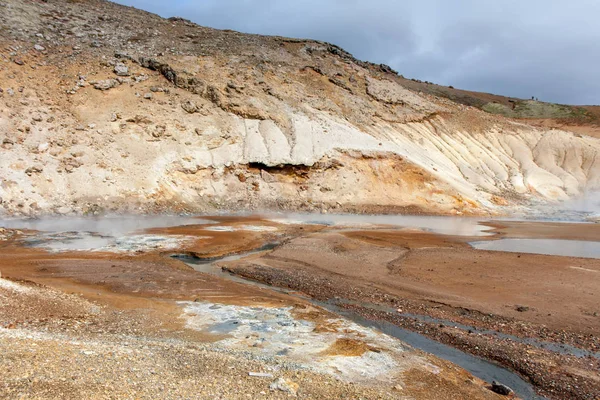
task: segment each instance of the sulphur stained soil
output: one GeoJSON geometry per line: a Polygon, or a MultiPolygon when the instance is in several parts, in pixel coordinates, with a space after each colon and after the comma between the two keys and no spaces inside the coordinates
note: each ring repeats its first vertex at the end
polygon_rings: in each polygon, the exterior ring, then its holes
{"type": "MultiPolygon", "coordinates": [[[[3,379],[0,389],[1,397],[74,398],[153,398],[160,392],[162,398],[283,398],[295,394],[302,398],[414,398],[437,399],[448,394],[458,398],[489,399],[498,398],[484,383],[454,365],[411,348],[396,340],[314,307],[298,298],[196,272],[181,262],[161,254],[161,249],[146,248],[134,253],[119,251],[53,251],[25,244],[35,232],[6,230],[0,245],[0,325],[1,347],[0,369],[3,379]]],[[[256,244],[303,233],[303,226],[280,226],[276,229],[212,231],[212,239],[206,239],[205,225],[179,227],[190,234],[203,232],[194,243],[188,243],[177,251],[186,252],[202,249],[207,256],[246,250],[256,244]]],[[[219,226],[278,226],[274,223],[248,220],[236,224],[225,220],[219,226]]],[[[309,232],[323,227],[307,227],[309,232]]]]}
{"type": "MultiPolygon", "coordinates": [[[[382,229],[370,230],[345,230],[329,229],[296,237],[268,253],[221,264],[227,271],[262,282],[299,291],[319,299],[353,311],[372,319],[380,319],[423,334],[476,355],[496,361],[530,379],[541,393],[551,398],[591,399],[600,391],[600,309],[597,301],[600,285],[600,264],[598,259],[484,251],[474,249],[467,243],[475,238],[437,235],[415,231],[382,229]]],[[[551,224],[528,222],[494,222],[498,235],[487,239],[494,240],[504,236],[535,237],[535,233],[544,229],[546,237],[587,239],[592,241],[600,239],[600,226],[592,224],[551,224]]]]}

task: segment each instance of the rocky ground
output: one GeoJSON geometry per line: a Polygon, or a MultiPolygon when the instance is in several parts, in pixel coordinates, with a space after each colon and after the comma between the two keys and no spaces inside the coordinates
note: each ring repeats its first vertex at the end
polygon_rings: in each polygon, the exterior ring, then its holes
{"type": "Polygon", "coordinates": [[[2,357],[0,368],[3,377],[0,394],[3,398],[156,398],[158,392],[161,398],[177,399],[184,398],[233,398],[237,399],[258,398],[289,398],[291,390],[305,398],[388,398],[391,394],[376,389],[340,382],[330,377],[299,370],[272,360],[261,360],[252,354],[222,350],[200,341],[170,337],[166,328],[163,332],[152,331],[152,327],[162,322],[157,318],[139,314],[140,310],[122,312],[84,300],[78,296],[59,293],[45,287],[1,279],[0,284],[1,322],[16,321],[0,329],[2,357]],[[4,302],[8,298],[20,306],[14,311],[4,302]],[[269,373],[266,377],[249,377],[249,372],[269,373]],[[277,387],[271,384],[282,378],[283,384],[277,387]]]}
{"type": "MultiPolygon", "coordinates": [[[[43,248],[23,246],[33,236],[39,235],[34,231],[7,230],[1,242],[0,315],[2,398],[155,398],[158,392],[165,398],[406,398],[435,399],[451,394],[454,398],[477,399],[499,398],[486,384],[448,362],[415,350],[371,330],[356,326],[299,298],[201,273],[150,248],[133,253],[113,252],[67,251],[49,252],[43,248]],[[274,323],[282,326],[264,331],[268,340],[261,339],[261,326],[274,323]],[[240,324],[231,330],[231,312],[238,312],[240,324]],[[283,345],[286,352],[272,353],[283,345]],[[237,329],[251,329],[249,334],[237,329]]],[[[322,228],[313,226],[283,226],[272,222],[247,219],[238,222],[222,217],[218,229],[204,225],[162,229],[163,233],[180,229],[196,235],[197,241],[176,251],[183,253],[202,253],[209,257],[250,249],[259,244],[322,228]]]]}
{"type": "MultiPolygon", "coordinates": [[[[335,45],[316,41],[243,34],[198,26],[182,18],[166,18],[101,0],[0,1],[0,214],[7,217],[73,214],[195,212],[254,210],[291,210],[474,215],[553,210],[557,201],[570,201],[600,189],[600,167],[597,108],[559,106],[462,91],[404,78],[388,67],[360,61],[335,45]]],[[[222,265],[237,275],[297,291],[374,319],[385,320],[505,365],[531,381],[548,398],[594,399],[600,391],[598,373],[597,260],[484,252],[471,249],[464,238],[382,229],[339,231],[316,224],[284,224],[253,217],[220,217],[217,230],[202,225],[149,229],[124,240],[102,233],[80,230],[45,236],[32,229],[0,229],[0,348],[1,398],[131,398],[135,397],[216,398],[302,397],[317,398],[497,398],[487,385],[448,363],[414,350],[384,349],[343,332],[312,358],[338,362],[333,373],[262,353],[232,331],[218,335],[193,327],[190,303],[243,307],[302,308],[309,300],[199,272],[167,255],[174,253],[210,258],[257,249],[268,243],[278,243],[277,249],[222,265]],[[341,378],[352,357],[382,363],[388,355],[398,367],[385,384],[341,378]],[[81,241],[92,245],[84,251],[68,251],[68,242],[81,241]],[[267,377],[248,376],[248,372],[269,373],[267,377]]],[[[493,226],[505,237],[545,237],[599,240],[593,224],[580,227],[508,223],[493,226]]],[[[323,310],[298,318],[331,335],[330,314],[323,310]]]]}
{"type": "MultiPolygon", "coordinates": [[[[505,366],[531,381],[539,392],[551,399],[593,399],[598,390],[600,346],[595,259],[520,254],[472,250],[466,243],[472,237],[440,235],[410,229],[394,230],[381,226],[354,228],[309,224],[256,217],[221,217],[211,217],[216,223],[147,229],[146,235],[196,238],[180,243],[181,248],[135,247],[135,254],[112,246],[95,252],[46,247],[44,241],[55,240],[31,230],[4,229],[0,259],[2,267],[0,321],[7,357],[3,358],[6,394],[51,397],[58,393],[102,397],[106,386],[89,384],[115,380],[117,397],[147,393],[162,387],[174,398],[186,393],[202,398],[218,393],[227,398],[239,384],[252,398],[261,393],[272,396],[269,386],[280,377],[299,385],[301,397],[343,397],[386,398],[392,397],[439,398],[438,390],[454,392],[459,398],[480,398],[491,394],[484,384],[448,363],[415,351],[391,350],[385,341],[345,322],[331,322],[338,317],[311,305],[304,295],[376,321],[385,321],[505,366]],[[181,261],[166,256],[174,252],[208,260],[263,247],[267,243],[277,243],[277,247],[238,259],[219,261],[210,269],[192,270],[181,261]],[[218,273],[220,267],[240,276],[292,291],[291,295],[247,284],[218,273]],[[263,337],[251,328],[272,324],[293,325],[303,321],[289,333],[263,337]],[[221,369],[204,368],[225,352],[229,356],[222,361],[239,379],[223,381],[221,369]],[[72,356],[88,367],[63,373],[58,370],[72,356]],[[399,363],[392,375],[386,372],[390,361],[380,354],[398,354],[399,363]],[[143,388],[132,383],[149,371],[159,371],[147,377],[143,388]],[[179,384],[166,387],[161,368],[179,384]],[[246,376],[254,371],[270,373],[270,379],[246,376]],[[133,366],[130,370],[116,354],[126,354],[133,366]],[[226,388],[213,390],[206,382],[220,382],[226,388]],[[111,353],[99,367],[94,357],[111,353]],[[323,343],[322,347],[297,347],[302,343],[323,343]],[[333,355],[351,358],[352,362],[327,358],[333,355]],[[44,376],[34,360],[43,360],[44,376]],[[331,336],[331,332],[343,332],[342,340],[331,336]]],[[[540,237],[587,240],[598,240],[598,225],[509,222],[493,222],[496,237],[540,237]]]]}
{"type": "Polygon", "coordinates": [[[272,209],[470,214],[503,213],[581,195],[600,187],[599,139],[593,137],[595,128],[579,124],[574,134],[568,128],[497,117],[476,108],[483,105],[400,77],[388,67],[359,61],[338,47],[317,41],[250,35],[201,27],[180,18],[164,19],[142,11],[99,0],[28,2],[10,0],[0,3],[0,141],[3,155],[0,165],[0,210],[13,215],[68,214],[126,210],[131,212],[272,209]]]}
{"type": "MultiPolygon", "coordinates": [[[[600,311],[596,300],[598,284],[598,261],[591,259],[480,251],[472,249],[464,243],[467,238],[445,237],[421,233],[378,230],[372,231],[317,232],[294,239],[266,255],[223,264],[227,271],[271,285],[297,290],[316,298],[356,312],[368,318],[383,320],[420,333],[473,354],[498,362],[528,378],[542,394],[551,398],[594,399],[600,390],[598,376],[600,368],[600,311]]],[[[497,223],[502,236],[531,237],[542,229],[547,237],[557,237],[564,231],[562,238],[598,239],[598,226],[557,226],[527,223],[497,223]]]]}

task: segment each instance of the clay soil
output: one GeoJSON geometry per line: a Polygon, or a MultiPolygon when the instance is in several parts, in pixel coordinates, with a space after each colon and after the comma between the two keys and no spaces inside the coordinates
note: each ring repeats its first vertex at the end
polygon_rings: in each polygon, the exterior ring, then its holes
{"type": "MultiPolygon", "coordinates": [[[[226,304],[263,306],[284,305],[302,308],[308,304],[301,299],[254,286],[237,283],[195,271],[183,263],[158,252],[127,254],[88,252],[51,253],[23,245],[19,233],[0,243],[0,269],[4,282],[14,282],[24,290],[14,292],[0,308],[0,321],[4,334],[1,345],[0,370],[4,380],[0,387],[0,398],[155,398],[157,392],[164,398],[287,398],[289,394],[268,389],[272,379],[248,377],[248,371],[272,371],[274,367],[269,361],[214,349],[209,345],[223,337],[186,329],[177,301],[207,301],[226,304]]],[[[281,365],[276,365],[277,375],[299,384],[299,398],[402,398],[437,399],[444,393],[463,399],[494,399],[499,397],[484,387],[485,383],[447,362],[415,350],[415,356],[428,358],[445,372],[435,375],[420,369],[412,369],[406,374],[403,386],[378,387],[341,381],[332,377],[281,365]]],[[[276,241],[284,243],[293,238],[318,233],[324,227],[306,226],[279,227],[278,232],[210,232],[210,238],[200,225],[162,229],[162,233],[198,235],[198,241],[176,252],[206,257],[242,252],[276,241]]],[[[340,341],[331,351],[337,355],[353,356],[370,349],[366,344],[340,341]]],[[[330,313],[320,310],[310,317],[324,330],[330,313]]],[[[222,217],[220,225],[258,224],[253,218],[231,220],[222,217]]],[[[263,226],[275,225],[264,221],[263,226]]]]}
{"type": "MultiPolygon", "coordinates": [[[[252,279],[304,292],[322,301],[329,301],[358,312],[370,318],[382,319],[423,334],[471,353],[496,361],[517,372],[532,382],[540,393],[550,398],[596,399],[600,390],[600,364],[598,358],[589,356],[580,358],[491,334],[478,334],[476,330],[490,330],[523,338],[533,338],[558,344],[567,344],[596,353],[600,352],[600,261],[593,259],[473,250],[466,242],[475,238],[441,236],[413,231],[381,230],[359,231],[335,231],[331,230],[308,234],[294,239],[262,257],[226,264],[228,270],[252,279]],[[411,314],[436,318],[450,323],[427,322],[414,318],[411,314]],[[473,328],[463,329],[452,326],[453,321],[473,328]]],[[[592,240],[600,240],[600,225],[563,224],[520,222],[493,223],[497,237],[535,237],[592,240]]]]}

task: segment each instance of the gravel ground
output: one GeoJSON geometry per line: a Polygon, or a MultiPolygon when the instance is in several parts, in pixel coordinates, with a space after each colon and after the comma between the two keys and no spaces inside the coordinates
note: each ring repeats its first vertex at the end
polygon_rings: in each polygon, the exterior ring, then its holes
{"type": "Polygon", "coordinates": [[[0,279],[0,373],[3,378],[0,387],[0,398],[105,398],[109,399],[158,398],[173,399],[192,398],[209,399],[286,398],[292,394],[277,389],[273,391],[269,386],[278,378],[286,378],[292,387],[298,386],[298,396],[304,398],[390,398],[393,393],[339,381],[331,377],[301,370],[280,360],[261,358],[250,352],[225,350],[214,344],[174,338],[178,332],[158,332],[155,328],[157,323],[149,313],[115,311],[107,307],[99,306],[76,295],[68,294],[35,284],[0,279]],[[270,377],[251,377],[248,372],[268,372],[270,377]]]}

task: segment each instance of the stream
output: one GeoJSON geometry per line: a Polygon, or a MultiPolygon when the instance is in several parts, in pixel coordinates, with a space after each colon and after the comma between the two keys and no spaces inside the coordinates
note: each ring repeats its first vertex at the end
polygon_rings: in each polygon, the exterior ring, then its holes
{"type": "Polygon", "coordinates": [[[222,270],[216,263],[240,260],[248,256],[273,249],[278,244],[270,243],[258,249],[243,253],[216,258],[204,259],[186,255],[173,255],[173,257],[184,262],[197,271],[213,275],[239,283],[256,286],[264,289],[276,291],[300,298],[335,314],[340,315],[362,326],[379,330],[387,335],[398,339],[414,348],[421,350],[456,364],[478,378],[490,383],[494,381],[500,382],[512,388],[518,396],[524,399],[540,400],[544,398],[537,395],[533,387],[518,375],[496,364],[466,353],[447,345],[437,342],[422,335],[399,327],[388,322],[368,319],[357,313],[342,307],[334,302],[321,302],[288,290],[271,286],[241,277],[222,270]]]}
{"type": "MultiPolygon", "coordinates": [[[[153,250],[176,252],[186,241],[198,239],[194,236],[145,234],[143,229],[184,225],[207,225],[207,233],[234,228],[219,225],[218,221],[189,216],[109,216],[92,218],[78,217],[47,218],[26,220],[20,219],[0,220],[0,227],[34,230],[38,232],[25,235],[24,242],[29,246],[45,248],[50,251],[97,251],[128,252],[153,250]]],[[[198,271],[243,284],[257,286],[267,290],[273,290],[301,298],[365,327],[373,328],[412,346],[458,365],[475,376],[487,382],[498,381],[511,387],[522,399],[542,399],[535,392],[532,386],[516,374],[498,365],[387,322],[369,319],[344,307],[346,300],[319,302],[287,290],[263,284],[231,274],[222,270],[216,263],[233,261],[275,248],[278,243],[271,243],[252,251],[211,259],[200,259],[185,255],[173,255],[198,271]]],[[[386,229],[415,229],[438,234],[474,237],[492,236],[488,227],[481,224],[482,219],[470,218],[386,215],[335,215],[291,213],[280,215],[270,215],[265,219],[282,224],[317,224],[347,229],[365,227],[382,227],[386,229]]],[[[600,258],[600,242],[591,242],[539,239],[515,239],[483,240],[470,243],[475,249],[600,258]]],[[[600,358],[600,354],[591,352],[568,345],[553,343],[530,338],[521,338],[489,330],[481,330],[451,321],[412,314],[399,314],[400,317],[416,319],[425,323],[441,324],[483,335],[493,335],[504,340],[510,340],[566,355],[600,358]]],[[[236,228],[252,231],[268,227],[248,225],[236,228]]],[[[357,303],[362,307],[376,308],[381,306],[357,303]]]]}

